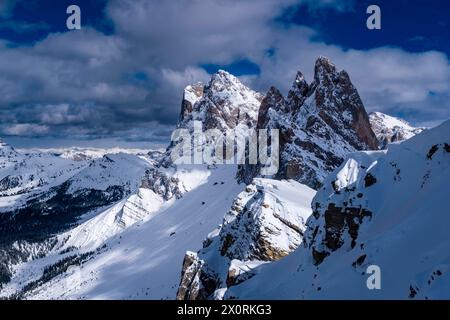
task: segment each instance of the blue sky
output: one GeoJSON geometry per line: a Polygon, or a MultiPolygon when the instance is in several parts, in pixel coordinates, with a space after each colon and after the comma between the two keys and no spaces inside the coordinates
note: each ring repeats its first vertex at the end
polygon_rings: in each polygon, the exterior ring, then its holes
{"type": "Polygon", "coordinates": [[[207,81],[210,74],[221,68],[239,76],[246,84],[264,93],[273,84],[286,93],[299,69],[311,80],[314,61],[318,55],[326,55],[340,68],[347,70],[360,93],[368,111],[380,111],[402,117],[416,125],[434,125],[450,117],[450,40],[450,2],[442,0],[421,1],[281,0],[208,1],[180,0],[165,2],[153,0],[97,0],[91,1],[3,0],[0,4],[0,136],[16,146],[98,145],[147,146],[165,143],[178,117],[183,87],[192,82],[207,81]],[[82,14],[82,31],[66,30],[66,7],[71,4],[79,4],[82,14]],[[380,5],[382,15],[382,29],[369,31],[366,27],[366,7],[371,4],[380,5]]]}

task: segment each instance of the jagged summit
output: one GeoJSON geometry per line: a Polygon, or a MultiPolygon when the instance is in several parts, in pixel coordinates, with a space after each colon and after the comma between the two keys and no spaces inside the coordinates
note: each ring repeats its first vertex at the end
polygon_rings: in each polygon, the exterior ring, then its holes
{"type": "Polygon", "coordinates": [[[265,299],[273,297],[280,299],[414,299],[421,300],[448,299],[450,248],[447,227],[450,223],[448,212],[448,182],[450,178],[450,147],[448,143],[450,135],[450,120],[437,127],[426,131],[402,143],[390,146],[387,151],[369,152],[360,152],[349,155],[347,161],[327,179],[323,189],[318,192],[312,203],[314,212],[308,220],[302,244],[295,252],[276,264],[268,264],[253,271],[255,276],[239,285],[230,288],[224,298],[245,299],[265,299]],[[381,270],[381,290],[368,290],[369,266],[378,266],[381,270]]]}
{"type": "Polygon", "coordinates": [[[288,99],[289,103],[293,109],[299,109],[303,104],[310,91],[310,87],[309,85],[305,79],[304,75],[299,71],[298,71],[294,82],[288,94],[288,99]]]}
{"type": "Polygon", "coordinates": [[[233,85],[237,85],[241,84],[241,82],[237,77],[226,71],[221,69],[218,70],[218,71],[211,76],[211,79],[210,84],[217,82],[228,83],[233,85]]]}
{"type": "Polygon", "coordinates": [[[320,82],[322,80],[321,77],[322,76],[329,74],[327,75],[336,75],[336,67],[331,61],[331,60],[323,56],[319,56],[317,60],[316,61],[314,70],[314,78],[316,82],[320,82]]]}
{"type": "Polygon", "coordinates": [[[212,75],[210,81],[205,85],[198,84],[189,86],[185,89],[181,112],[182,116],[178,126],[182,128],[192,128],[192,121],[202,121],[204,130],[211,129],[218,129],[224,131],[235,128],[239,124],[254,128],[257,120],[259,107],[263,96],[259,93],[252,90],[243,84],[238,78],[223,70],[220,70],[212,75]]]}
{"type": "MultiPolygon", "coordinates": [[[[271,88],[261,103],[258,124],[263,128],[280,129],[280,169],[276,177],[294,179],[313,188],[320,187],[327,174],[341,164],[346,154],[359,150],[371,150],[378,148],[378,141],[370,126],[369,119],[359,94],[345,71],[338,71],[330,60],[322,56],[316,60],[314,80],[311,84],[307,83],[302,73],[298,72],[286,100],[275,88],[271,88]]],[[[250,183],[256,171],[252,168],[247,171],[241,168],[237,179],[250,183]]]]}

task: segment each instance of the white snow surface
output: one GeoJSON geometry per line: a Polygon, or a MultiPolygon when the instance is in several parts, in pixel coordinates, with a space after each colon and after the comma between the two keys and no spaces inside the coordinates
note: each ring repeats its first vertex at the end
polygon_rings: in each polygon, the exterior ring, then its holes
{"type": "Polygon", "coordinates": [[[81,190],[88,189],[105,190],[111,186],[124,186],[126,190],[132,192],[136,191],[139,186],[142,177],[146,168],[148,168],[151,164],[150,160],[144,156],[138,156],[130,154],[121,153],[117,154],[104,155],[102,158],[91,161],[89,165],[70,179],[71,183],[67,193],[74,193],[81,190]]]}
{"type": "Polygon", "coordinates": [[[33,195],[47,190],[52,187],[60,184],[75,175],[89,164],[84,161],[74,161],[48,154],[36,152],[31,152],[23,153],[15,150],[7,144],[0,141],[0,212],[7,211],[24,203],[26,199],[33,195]]]}
{"type": "Polygon", "coordinates": [[[187,249],[200,247],[209,232],[221,222],[224,213],[230,206],[237,194],[242,190],[243,186],[237,184],[234,178],[236,167],[227,165],[212,170],[200,165],[189,176],[185,168],[183,178],[189,179],[192,190],[184,195],[181,199],[170,201],[162,205],[152,192],[139,190],[138,194],[132,196],[85,222],[78,227],[59,237],[62,244],[45,258],[29,262],[18,267],[12,281],[3,289],[1,294],[6,296],[18,290],[23,284],[40,277],[44,267],[54,263],[70,254],[86,252],[99,247],[94,256],[80,267],[71,266],[68,271],[28,294],[25,298],[32,299],[174,299],[179,285],[182,262],[187,249]],[[146,211],[153,211],[142,220],[124,230],[114,221],[131,201],[136,206],[144,205],[146,211]],[[61,250],[76,247],[74,252],[61,254],[61,250]],[[68,238],[67,242],[62,241],[68,238]]]}
{"type": "MultiPolygon", "coordinates": [[[[293,180],[278,181],[269,179],[257,178],[237,196],[230,209],[225,216],[221,225],[209,234],[207,239],[204,243],[204,248],[200,250],[198,254],[185,253],[201,263],[202,267],[206,273],[215,274],[215,280],[218,286],[213,292],[209,293],[211,298],[222,299],[227,290],[230,280],[229,275],[233,273],[233,282],[240,282],[252,277],[254,268],[279,258],[292,252],[301,244],[306,221],[311,213],[310,203],[315,194],[314,190],[293,180]]],[[[191,285],[190,290],[196,291],[201,284],[191,285]]],[[[189,280],[183,280],[186,284],[189,280]]]]}
{"type": "Polygon", "coordinates": [[[400,144],[389,145],[387,152],[360,152],[349,155],[349,160],[327,179],[324,189],[319,191],[313,202],[320,205],[318,219],[311,216],[305,236],[304,245],[282,260],[256,268],[257,275],[243,283],[229,289],[225,297],[246,299],[449,299],[450,272],[450,239],[448,233],[450,222],[448,207],[450,172],[450,120],[438,127],[424,132],[400,144]],[[355,247],[351,248],[348,234],[344,231],[342,246],[328,255],[318,266],[314,266],[310,245],[320,248],[325,226],[323,212],[331,202],[339,207],[351,199],[354,207],[361,207],[372,211],[372,218],[365,218],[360,226],[355,247]],[[369,276],[365,271],[370,264],[381,267],[381,290],[369,290],[366,283],[369,276]],[[348,191],[335,192],[331,184],[337,178],[342,181],[341,187],[347,186],[348,191]],[[368,172],[377,178],[376,184],[364,187],[364,178],[368,172]],[[352,263],[366,254],[361,265],[353,267],[352,263]],[[438,149],[428,158],[434,145],[438,149]],[[317,236],[313,236],[316,226],[319,232],[317,236]],[[358,192],[362,194],[361,198],[355,197],[358,192]]]}

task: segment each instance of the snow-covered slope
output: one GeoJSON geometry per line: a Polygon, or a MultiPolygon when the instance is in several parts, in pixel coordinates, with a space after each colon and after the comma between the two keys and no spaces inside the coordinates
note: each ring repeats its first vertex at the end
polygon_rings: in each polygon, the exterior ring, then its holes
{"type": "Polygon", "coordinates": [[[176,299],[198,300],[214,298],[219,299],[223,296],[227,288],[242,282],[254,276],[253,269],[264,263],[281,259],[297,248],[301,244],[307,218],[311,213],[310,203],[315,191],[292,180],[288,181],[281,181],[266,179],[255,179],[253,183],[237,196],[230,209],[225,215],[222,224],[208,235],[203,244],[203,248],[198,253],[187,252],[183,262],[182,277],[176,299]]]}
{"type": "Polygon", "coordinates": [[[317,59],[314,82],[307,84],[300,72],[286,99],[273,87],[265,97],[246,87],[235,77],[224,71],[215,74],[207,85],[195,84],[185,88],[178,129],[194,130],[194,121],[201,121],[201,130],[217,129],[226,134],[237,128],[245,135],[245,129],[280,129],[281,169],[274,179],[256,178],[259,168],[244,166],[238,172],[236,165],[178,165],[169,160],[175,144],[171,144],[165,153],[99,155],[95,152],[86,151],[63,154],[21,153],[0,142],[0,174],[26,177],[17,186],[14,178],[4,183],[11,195],[1,196],[0,235],[0,297],[35,299],[110,299],[333,298],[447,297],[445,288],[450,282],[447,272],[450,261],[445,199],[448,195],[450,122],[430,131],[426,131],[401,144],[388,145],[390,150],[352,153],[357,150],[378,149],[378,143],[358,94],[345,71],[338,71],[327,58],[317,59]],[[364,270],[370,263],[380,265],[384,291],[368,291],[364,270]],[[30,184],[32,172],[42,170],[43,184],[30,184]],[[310,187],[320,189],[317,195],[310,187]],[[326,176],[340,166],[330,177],[326,176]],[[249,180],[246,185],[237,182],[249,180]]]}
{"type": "Polygon", "coordinates": [[[380,148],[385,149],[389,143],[394,142],[406,140],[423,131],[425,128],[417,128],[413,127],[407,122],[401,119],[387,115],[383,113],[379,112],[373,112],[369,114],[371,126],[380,143],[380,148]]]}
{"type": "Polygon", "coordinates": [[[313,214],[308,222],[303,244],[296,252],[278,262],[259,268],[256,276],[240,285],[230,288],[226,297],[244,298],[311,299],[411,299],[449,299],[448,286],[450,282],[450,239],[447,232],[450,222],[447,200],[450,195],[448,185],[450,178],[450,120],[438,127],[424,132],[400,144],[388,145],[388,151],[362,152],[349,155],[346,162],[332,174],[313,200],[313,214]],[[379,266],[381,273],[381,290],[368,290],[367,283],[369,276],[366,272],[369,265],[379,266]]]}
{"type": "MultiPolygon", "coordinates": [[[[286,100],[276,88],[272,87],[262,101],[258,119],[258,129],[280,129],[280,168],[275,178],[281,178],[294,179],[315,189],[320,187],[328,174],[341,164],[347,153],[359,150],[378,149],[378,142],[370,126],[369,119],[362,102],[356,89],[351,82],[349,75],[344,71],[338,71],[334,65],[326,57],[319,57],[316,62],[314,80],[311,84],[307,83],[302,73],[298,73],[286,100]]],[[[238,174],[238,178],[248,183],[255,177],[259,175],[259,169],[251,166],[243,166],[238,174]]]]}
{"type": "MultiPolygon", "coordinates": [[[[64,159],[60,157],[48,154],[34,153],[24,155],[13,151],[8,151],[12,156],[8,156],[3,172],[14,172],[15,176],[23,177],[20,181],[25,181],[24,177],[35,177],[39,175],[43,177],[40,184],[34,185],[29,183],[17,186],[22,188],[21,193],[13,196],[5,196],[0,198],[1,211],[0,220],[0,286],[9,280],[16,265],[37,257],[42,257],[55,246],[54,236],[76,226],[82,221],[99,213],[105,206],[109,206],[137,192],[147,169],[151,166],[152,160],[147,156],[137,156],[129,154],[108,155],[88,163],[64,159]],[[17,247],[26,249],[20,251],[17,247]]],[[[129,198],[127,209],[123,211],[115,223],[107,225],[106,220],[102,220],[103,228],[113,235],[116,230],[121,230],[140,218],[133,214],[141,204],[138,192],[135,198],[129,198]],[[121,223],[121,228],[116,229],[116,225],[121,223]]],[[[88,238],[97,236],[101,241],[103,234],[93,234],[84,229],[84,233],[88,238]]],[[[15,188],[11,188],[6,191],[13,192],[15,188]]],[[[159,184],[156,180],[155,186],[159,184]]]]}
{"type": "MultiPolygon", "coordinates": [[[[97,298],[122,299],[175,299],[180,277],[180,268],[187,248],[199,248],[206,237],[222,220],[223,214],[232,203],[234,198],[243,189],[234,179],[235,166],[223,166],[212,170],[205,167],[201,167],[182,170],[178,177],[183,185],[193,188],[180,199],[169,202],[154,214],[148,216],[142,221],[130,227],[114,237],[110,238],[99,246],[98,238],[90,242],[84,242],[83,229],[89,227],[94,220],[90,220],[60,238],[64,246],[58,246],[45,258],[32,261],[18,267],[12,280],[2,291],[2,295],[8,296],[19,292],[19,296],[26,298],[91,299],[97,298]],[[25,292],[19,291],[28,282],[25,292]],[[68,270],[62,266],[71,266],[68,270]],[[62,240],[68,238],[66,243],[62,240]],[[77,266],[82,263],[82,267],[77,266]]],[[[118,204],[99,216],[113,220],[124,205],[118,204]]],[[[96,230],[101,233],[103,224],[98,222],[96,230]]],[[[151,200],[152,206],[159,203],[151,200]]]]}
{"type": "Polygon", "coordinates": [[[0,197],[3,197],[0,201],[0,211],[5,211],[4,207],[11,203],[11,201],[17,198],[25,198],[16,196],[26,194],[32,191],[36,193],[62,183],[88,164],[85,162],[76,162],[48,154],[36,152],[28,152],[24,153],[16,151],[10,146],[0,140],[0,197]],[[9,196],[15,196],[17,197],[4,199],[9,196]]]}
{"type": "Polygon", "coordinates": [[[71,178],[68,182],[69,186],[66,192],[73,194],[88,189],[100,190],[104,191],[114,186],[119,186],[123,187],[125,193],[130,193],[136,191],[138,187],[145,170],[149,165],[148,160],[144,157],[135,156],[130,154],[119,153],[117,154],[106,155],[99,159],[92,161],[88,166],[71,178]]]}

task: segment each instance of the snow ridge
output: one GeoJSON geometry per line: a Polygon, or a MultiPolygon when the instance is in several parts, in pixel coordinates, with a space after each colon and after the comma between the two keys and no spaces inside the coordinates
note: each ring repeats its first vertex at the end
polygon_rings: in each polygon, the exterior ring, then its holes
{"type": "Polygon", "coordinates": [[[361,152],[350,154],[344,164],[328,177],[323,189],[319,191],[313,200],[313,213],[308,221],[303,243],[294,253],[278,262],[259,267],[256,276],[228,290],[225,297],[248,299],[254,298],[309,299],[449,299],[448,290],[443,289],[450,283],[449,265],[450,261],[449,249],[450,245],[447,228],[450,222],[446,200],[449,195],[447,186],[450,176],[450,120],[438,127],[425,131],[402,143],[389,145],[387,151],[361,152]],[[382,290],[369,290],[366,284],[369,275],[365,272],[370,265],[380,266],[382,290]]]}

